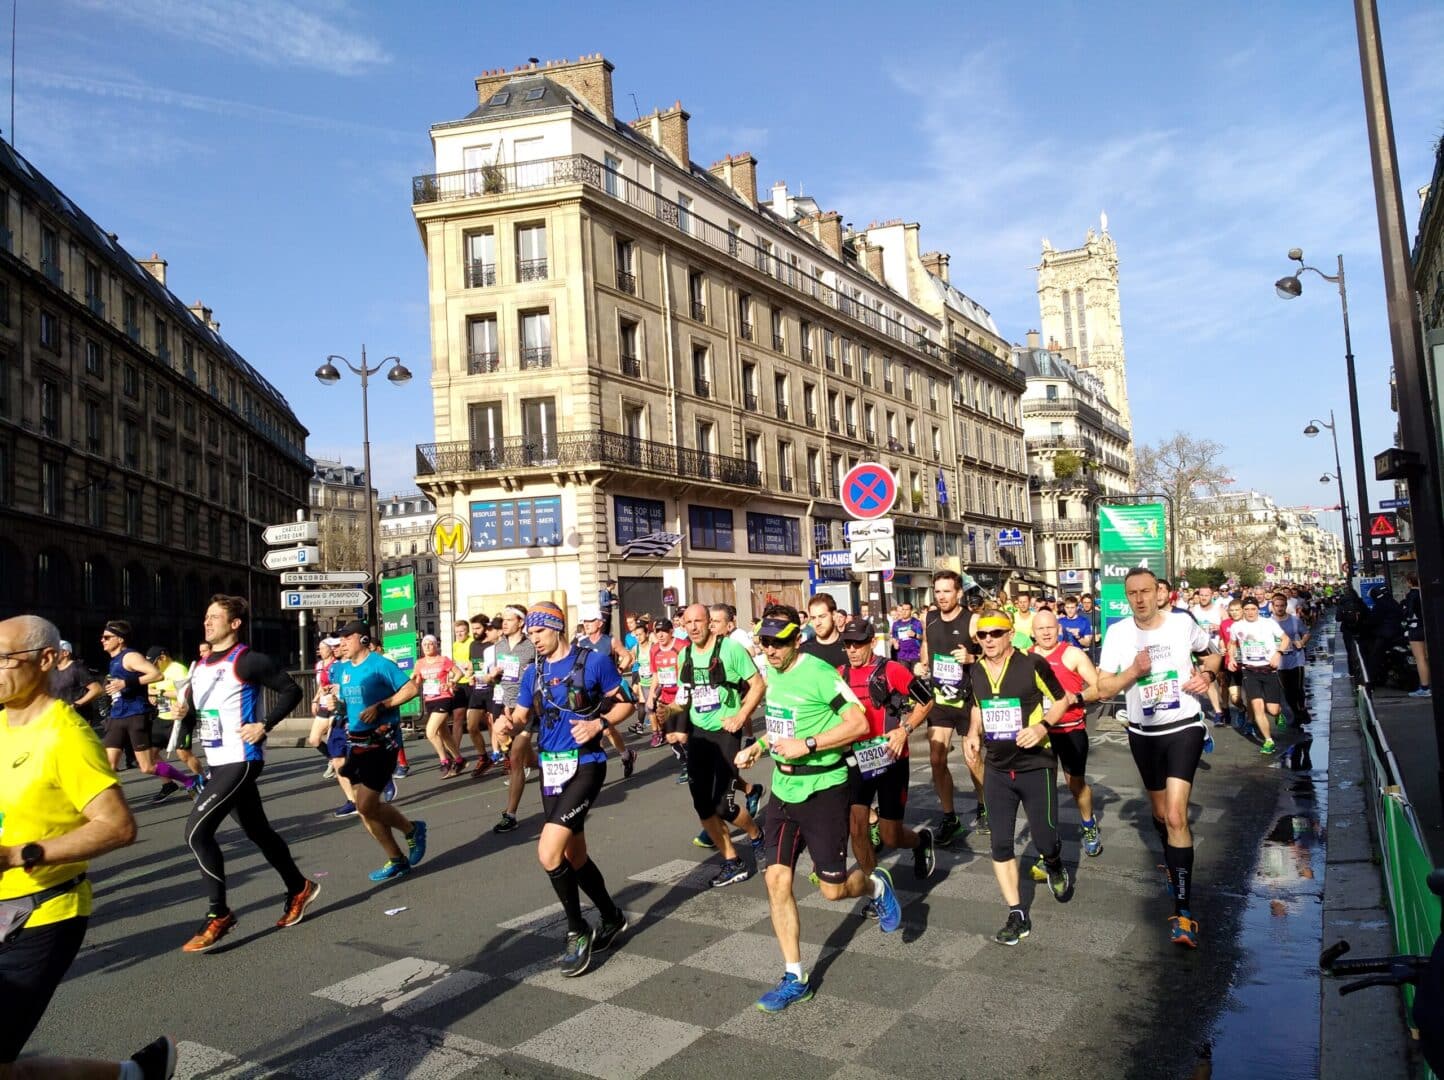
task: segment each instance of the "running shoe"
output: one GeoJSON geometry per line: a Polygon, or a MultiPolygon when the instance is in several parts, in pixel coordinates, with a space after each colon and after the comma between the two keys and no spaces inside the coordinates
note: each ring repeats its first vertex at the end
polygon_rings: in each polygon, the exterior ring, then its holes
{"type": "Polygon", "coordinates": [[[626,779],[632,777],[637,761],[637,751],[629,749],[620,755],[623,766],[623,778],[626,779]]]}
{"type": "Polygon", "coordinates": [[[616,921],[609,921],[604,918],[592,938],[592,948],[593,952],[606,950],[618,936],[629,928],[629,923],[624,912],[618,911],[616,921]]]}
{"type": "Polygon", "coordinates": [[[684,768],[678,775],[676,782],[679,785],[684,785],[689,783],[689,776],[688,771],[684,768]]]}
{"type": "Polygon", "coordinates": [[[1224,727],[1229,726],[1230,721],[1226,715],[1222,713],[1214,713],[1212,716],[1212,722],[1214,727],[1224,727]]]}
{"type": "Polygon", "coordinates": [[[183,945],[183,951],[189,953],[198,953],[208,951],[220,942],[238,923],[234,913],[229,912],[220,916],[209,917],[202,929],[183,945]]]}
{"type": "Polygon", "coordinates": [[[629,734],[636,736],[640,736],[646,734],[646,727],[643,722],[638,721],[626,729],[629,734]]]}
{"type": "Polygon", "coordinates": [[[1432,690],[1428,687],[1421,687],[1411,692],[1407,696],[1414,698],[1428,698],[1432,697],[1432,690]]]}
{"type": "Polygon", "coordinates": [[[1212,753],[1215,747],[1215,743],[1211,732],[1206,729],[1204,731],[1203,753],[1212,753]]]}
{"type": "Polygon", "coordinates": [[[499,764],[506,758],[500,751],[492,750],[490,757],[490,764],[499,764]]]}
{"type": "Polygon", "coordinates": [[[1074,894],[1074,882],[1067,868],[1060,862],[1057,873],[1049,872],[1047,874],[1049,888],[1057,902],[1066,903],[1072,899],[1074,894]]]}
{"type": "Polygon", "coordinates": [[[487,756],[479,756],[471,774],[471,779],[477,779],[483,776],[491,767],[493,763],[487,756]]]}
{"type": "Polygon", "coordinates": [[[990,833],[989,817],[986,808],[980,806],[976,812],[974,817],[969,827],[969,832],[978,832],[986,834],[990,833]]]}
{"type": "Polygon", "coordinates": [[[752,791],[745,796],[745,801],[748,813],[755,823],[759,813],[761,801],[765,793],[765,787],[759,783],[753,786],[752,791]]]}
{"type": "Polygon", "coordinates": [[[934,836],[932,830],[926,826],[917,830],[918,845],[913,849],[914,870],[915,878],[919,880],[927,879],[933,874],[936,864],[936,857],[934,836]]]}
{"type": "Polygon", "coordinates": [[[579,933],[569,932],[566,939],[566,948],[560,962],[560,972],[565,977],[578,977],[589,968],[593,946],[591,930],[579,933]]]}
{"type": "Polygon", "coordinates": [[[740,857],[723,861],[720,871],[709,883],[712,888],[720,888],[735,883],[745,881],[751,877],[753,872],[740,857]]]}
{"type": "Polygon", "coordinates": [[[652,748],[660,748],[663,744],[663,738],[661,733],[653,733],[650,740],[649,745],[652,748]]]}
{"type": "Polygon", "coordinates": [[[176,782],[167,780],[162,785],[160,789],[152,799],[152,804],[157,804],[162,803],[172,794],[179,790],[179,786],[176,782]]]}
{"type": "Polygon", "coordinates": [[[524,783],[530,783],[537,779],[539,774],[536,768],[527,765],[524,770],[524,783]]]}
{"type": "Polygon", "coordinates": [[[765,859],[765,847],[763,835],[761,833],[756,837],[750,839],[750,844],[753,854],[755,867],[760,870],[763,866],[765,859]]]}
{"type": "Polygon", "coordinates": [[[1033,881],[1041,883],[1046,882],[1048,878],[1045,864],[1042,857],[1038,856],[1036,860],[1030,867],[1030,875],[1033,881]]]}
{"type": "Polygon", "coordinates": [[[875,854],[880,852],[882,848],[882,839],[880,825],[880,821],[872,821],[869,825],[869,839],[872,847],[875,854]]]}
{"type": "Polygon", "coordinates": [[[130,1061],[138,1065],[143,1080],[172,1080],[177,1066],[177,1048],[175,1040],[169,1036],[161,1036],[140,1050],[130,1056],[130,1061]]]}
{"type": "Polygon", "coordinates": [[[1271,755],[1276,751],[1276,746],[1273,739],[1269,739],[1264,741],[1260,748],[1259,753],[1266,756],[1271,755]]]}
{"type": "Polygon", "coordinates": [[[953,813],[944,815],[935,830],[935,841],[938,845],[947,846],[964,833],[963,827],[957,815],[953,813]]]}
{"type": "Polygon", "coordinates": [[[692,840],[692,844],[697,847],[711,850],[715,850],[715,845],[704,827],[692,840]]]}
{"type": "Polygon", "coordinates": [[[513,831],[518,827],[518,822],[516,817],[504,811],[503,811],[499,820],[492,830],[494,834],[501,834],[513,831]]]}
{"type": "Polygon", "coordinates": [[[810,884],[815,887],[820,886],[820,878],[816,871],[812,871],[809,875],[808,879],[810,884]]]}
{"type": "Polygon", "coordinates": [[[756,1003],[756,1008],[763,1012],[774,1013],[784,1011],[790,1004],[811,1000],[813,993],[806,979],[801,979],[789,972],[785,973],[778,985],[760,997],[756,1003]]]}
{"type": "Polygon", "coordinates": [[[901,925],[901,906],[894,889],[890,873],[886,868],[878,867],[871,873],[872,880],[881,886],[881,895],[873,898],[878,911],[879,925],[883,933],[894,933],[901,925]]]}
{"type": "Polygon", "coordinates": [[[1286,715],[1281,712],[1279,715],[1273,718],[1274,726],[1279,730],[1285,730],[1288,726],[1288,719],[1286,715]]]}
{"type": "Polygon", "coordinates": [[[382,793],[382,798],[384,802],[390,803],[395,797],[397,790],[394,780],[389,779],[382,793]]]}
{"type": "Polygon", "coordinates": [[[415,820],[413,824],[412,832],[406,836],[408,851],[407,861],[410,866],[415,867],[425,856],[427,843],[427,824],[421,820],[415,820]]]}
{"type": "Polygon", "coordinates": [[[191,797],[199,797],[204,791],[209,779],[208,773],[199,773],[194,776],[190,789],[191,797]]]}
{"type": "Polygon", "coordinates": [[[448,758],[443,758],[438,760],[438,769],[444,778],[449,773],[452,767],[452,759],[448,758]]]}
{"type": "Polygon", "coordinates": [[[868,899],[861,910],[860,914],[866,919],[877,920],[879,917],[876,901],[872,899],[868,899]]]}
{"type": "Polygon", "coordinates": [[[405,857],[389,859],[385,865],[369,874],[369,879],[373,882],[382,882],[394,879],[409,873],[411,865],[405,857]]]}
{"type": "Polygon", "coordinates": [[[294,895],[288,897],[282,917],[274,924],[279,928],[284,928],[296,925],[301,921],[307,909],[316,898],[321,890],[319,882],[308,880],[302,890],[294,895]]]}
{"type": "Polygon", "coordinates": [[[1010,910],[1006,923],[994,936],[994,940],[1001,945],[1010,946],[1016,946],[1024,938],[1030,935],[1031,923],[1029,919],[1018,910],[1010,910]]]}
{"type": "Polygon", "coordinates": [[[1085,854],[1090,857],[1096,857],[1101,854],[1103,849],[1100,830],[1096,823],[1092,826],[1084,826],[1082,830],[1082,844],[1085,854]]]}
{"type": "Polygon", "coordinates": [[[395,769],[393,775],[395,779],[401,779],[406,778],[409,774],[409,765],[398,765],[395,769]]]}
{"type": "Polygon", "coordinates": [[[339,819],[355,815],[357,812],[354,802],[348,800],[333,812],[332,816],[339,819]]]}
{"type": "Polygon", "coordinates": [[[323,773],[323,779],[332,779],[336,777],[336,772],[334,763],[329,762],[323,773]]]}
{"type": "Polygon", "coordinates": [[[1170,942],[1184,947],[1196,949],[1198,945],[1199,923],[1187,914],[1183,913],[1168,917],[1170,942]]]}

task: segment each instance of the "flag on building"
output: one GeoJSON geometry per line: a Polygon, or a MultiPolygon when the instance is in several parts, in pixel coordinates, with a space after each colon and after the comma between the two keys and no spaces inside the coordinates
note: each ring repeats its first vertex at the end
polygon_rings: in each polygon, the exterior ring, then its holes
{"type": "Polygon", "coordinates": [[[639,557],[659,558],[665,555],[677,545],[682,538],[681,534],[661,531],[657,531],[634,538],[620,550],[620,557],[624,559],[639,557]]]}
{"type": "Polygon", "coordinates": [[[948,491],[945,479],[942,471],[940,468],[938,472],[936,485],[937,495],[937,502],[940,507],[949,505],[948,491]]]}

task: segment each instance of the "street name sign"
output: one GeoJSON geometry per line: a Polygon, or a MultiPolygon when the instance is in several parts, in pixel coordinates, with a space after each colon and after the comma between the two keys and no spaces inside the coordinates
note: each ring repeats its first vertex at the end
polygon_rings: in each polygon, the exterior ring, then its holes
{"type": "Polygon", "coordinates": [[[296,610],[326,608],[341,608],[362,607],[369,604],[371,598],[363,589],[336,589],[332,590],[308,591],[297,590],[280,592],[282,610],[296,610]]]}
{"type": "Polygon", "coordinates": [[[299,546],[294,548],[278,548],[265,553],[263,563],[266,569],[274,570],[294,566],[314,565],[319,559],[319,549],[314,546],[299,546]]]}
{"type": "Polygon", "coordinates": [[[365,571],[339,571],[325,572],[289,571],[281,574],[280,579],[282,585],[300,586],[305,585],[363,585],[370,582],[370,574],[365,571]]]}
{"type": "Polygon", "coordinates": [[[269,546],[314,542],[319,539],[318,523],[314,521],[301,521],[268,526],[263,532],[263,541],[269,546]]]}

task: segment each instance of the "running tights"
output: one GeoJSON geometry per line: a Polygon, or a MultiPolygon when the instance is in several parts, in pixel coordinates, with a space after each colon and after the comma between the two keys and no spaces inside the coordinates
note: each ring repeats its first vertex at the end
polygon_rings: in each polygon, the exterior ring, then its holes
{"type": "Polygon", "coordinates": [[[216,836],[217,829],[228,814],[233,815],[248,837],[282,877],[288,896],[293,896],[305,887],[306,881],[295,865],[288,847],[267,820],[256,783],[265,764],[259,760],[211,766],[211,776],[203,793],[192,806],[185,832],[187,844],[196,857],[209,888],[210,902],[209,916],[214,917],[228,913],[224,861],[216,836]]]}
{"type": "Polygon", "coordinates": [[[1038,769],[1014,772],[989,767],[985,769],[984,795],[992,836],[992,857],[995,862],[1008,862],[1015,858],[1015,845],[1017,811],[1020,804],[1025,812],[1034,843],[1047,866],[1056,869],[1061,859],[1061,841],[1057,832],[1056,795],[1056,769],[1038,769]]]}
{"type": "Polygon", "coordinates": [[[1290,669],[1283,669],[1279,673],[1285,699],[1297,723],[1309,719],[1306,703],[1304,681],[1305,667],[1299,667],[1290,669]]]}

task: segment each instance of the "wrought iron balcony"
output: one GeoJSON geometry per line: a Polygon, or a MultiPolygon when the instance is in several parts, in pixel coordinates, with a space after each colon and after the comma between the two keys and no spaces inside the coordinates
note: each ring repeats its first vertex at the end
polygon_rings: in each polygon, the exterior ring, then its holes
{"type": "Polygon", "coordinates": [[[635,378],[641,378],[641,362],[639,357],[622,354],[620,360],[622,373],[635,378]]]}
{"type": "Polygon", "coordinates": [[[909,439],[907,445],[909,454],[916,455],[917,451],[916,440],[909,439]]]}
{"type": "Polygon", "coordinates": [[[548,277],[548,261],[545,257],[540,259],[518,260],[518,281],[523,282],[542,281],[548,277]]]}
{"type": "Polygon", "coordinates": [[[750,341],[753,340],[753,323],[744,319],[739,321],[739,333],[742,338],[750,341]]]}
{"type": "Polygon", "coordinates": [[[743,396],[744,398],[744,408],[750,412],[755,412],[758,407],[758,397],[755,391],[745,391],[743,396]]]}
{"type": "Polygon", "coordinates": [[[124,326],[124,332],[133,342],[140,342],[141,331],[138,323],[127,321],[124,326]]]}
{"type": "Polygon", "coordinates": [[[468,353],[468,374],[473,375],[494,373],[499,370],[499,354],[495,351],[484,351],[468,353]]]}
{"type": "Polygon", "coordinates": [[[58,263],[52,260],[42,260],[41,267],[42,273],[54,284],[58,286],[63,285],[64,275],[62,270],[58,263]]]}
{"type": "Polygon", "coordinates": [[[830,354],[824,354],[824,365],[826,370],[830,372],[836,372],[837,368],[837,363],[835,357],[830,354]]]}
{"type": "Polygon", "coordinates": [[[780,352],[784,352],[786,344],[784,335],[774,333],[772,339],[773,347],[774,351],[780,352]]]}
{"type": "Polygon", "coordinates": [[[805,422],[807,427],[815,429],[817,428],[818,417],[815,411],[808,409],[805,413],[805,422]]]}
{"type": "Polygon", "coordinates": [[[617,288],[621,291],[634,295],[637,293],[637,282],[635,274],[628,272],[618,270],[616,275],[617,281],[617,288]]]}
{"type": "Polygon", "coordinates": [[[778,418],[786,420],[790,418],[790,407],[785,401],[778,401],[776,404],[776,414],[778,418]]]}
{"type": "Polygon", "coordinates": [[[99,296],[89,292],[86,297],[87,306],[91,312],[100,317],[104,317],[105,311],[105,305],[104,300],[99,296]]]}
{"type": "Polygon", "coordinates": [[[857,435],[857,426],[855,422],[848,422],[846,425],[846,432],[848,437],[851,438],[856,439],[857,435]]]}
{"type": "Polygon", "coordinates": [[[543,347],[527,347],[522,349],[520,367],[524,370],[550,368],[552,364],[552,350],[550,346],[543,347]]]}
{"type": "Polygon", "coordinates": [[[909,385],[904,387],[904,399],[910,403],[914,401],[914,392],[912,387],[909,385]]]}
{"type": "Polygon", "coordinates": [[[695,321],[702,322],[706,322],[706,308],[704,303],[694,300],[690,304],[691,318],[695,321]]]}
{"type": "Polygon", "coordinates": [[[422,444],[416,446],[416,469],[418,477],[498,474],[510,474],[525,468],[578,467],[619,468],[687,480],[707,480],[740,487],[761,488],[761,477],[758,467],[744,459],[692,450],[606,431],[560,433],[549,437],[511,437],[486,443],[461,442],[422,444]]]}
{"type": "Polygon", "coordinates": [[[812,497],[820,497],[822,490],[822,485],[820,481],[816,479],[809,479],[809,492],[812,497]]]}
{"type": "Polygon", "coordinates": [[[830,416],[828,420],[828,426],[832,434],[836,434],[840,433],[840,421],[835,417],[830,416]]]}
{"type": "Polygon", "coordinates": [[[895,384],[893,378],[885,378],[883,382],[883,388],[886,393],[890,394],[894,393],[895,384]]]}
{"type": "Polygon", "coordinates": [[[814,365],[814,356],[812,348],[807,345],[803,345],[801,349],[801,358],[804,364],[814,365]]]}
{"type": "Polygon", "coordinates": [[[793,492],[794,488],[794,478],[788,474],[784,473],[779,475],[779,489],[784,492],[789,493],[793,492]]]}
{"type": "Polygon", "coordinates": [[[862,371],[862,382],[864,386],[869,387],[873,385],[873,376],[871,370],[865,367],[862,371]]]}
{"type": "Polygon", "coordinates": [[[466,286],[469,288],[494,286],[496,282],[496,267],[495,263],[472,260],[467,263],[465,268],[466,286]]]}
{"type": "Polygon", "coordinates": [[[1024,442],[1029,450],[1056,449],[1067,449],[1080,450],[1091,456],[1097,454],[1097,446],[1093,439],[1084,436],[1059,436],[1027,437],[1024,442]]]}
{"type": "Polygon", "coordinates": [[[710,398],[711,394],[711,385],[709,380],[703,376],[698,375],[694,377],[694,392],[696,396],[704,398],[710,398]]]}

